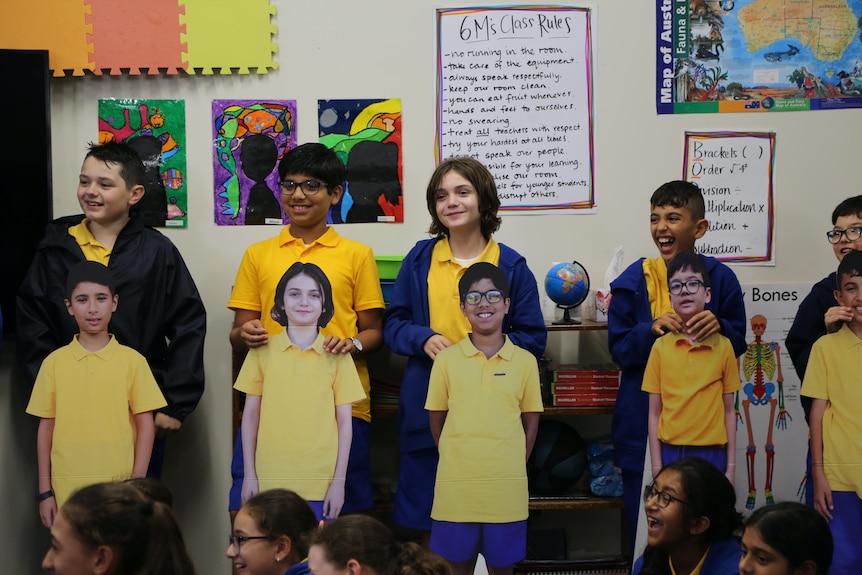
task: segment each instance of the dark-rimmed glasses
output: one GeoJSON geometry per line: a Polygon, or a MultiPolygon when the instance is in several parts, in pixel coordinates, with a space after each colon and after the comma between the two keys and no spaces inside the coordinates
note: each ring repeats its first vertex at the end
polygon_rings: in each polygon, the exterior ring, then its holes
{"type": "Polygon", "coordinates": [[[854,226],[843,230],[832,230],[825,233],[830,243],[835,244],[840,243],[842,235],[849,241],[854,241],[859,240],[862,235],[862,227],[858,226],[854,226]]]}
{"type": "Polygon", "coordinates": [[[318,180],[308,180],[301,182],[296,182],[292,180],[284,180],[280,182],[280,191],[282,195],[289,196],[293,195],[297,188],[301,188],[302,192],[308,197],[316,195],[320,190],[322,188],[329,188],[328,184],[325,183],[318,180]]]}
{"type": "Polygon", "coordinates": [[[691,279],[684,282],[673,281],[669,283],[669,291],[671,295],[681,295],[683,291],[684,287],[687,294],[696,294],[704,284],[703,280],[691,279]]]}
{"type": "Polygon", "coordinates": [[[490,290],[485,292],[473,291],[466,293],[464,297],[464,303],[471,305],[478,305],[483,297],[484,297],[489,304],[495,304],[501,302],[503,299],[503,293],[499,290],[490,290]]]}
{"type": "Polygon", "coordinates": [[[271,539],[267,536],[243,536],[229,535],[229,545],[235,549],[238,554],[240,552],[240,548],[242,543],[250,540],[263,539],[271,539]]]}
{"type": "Polygon", "coordinates": [[[656,497],[659,507],[663,508],[667,508],[673,500],[681,504],[685,505],[689,504],[687,502],[671,495],[665,492],[659,491],[655,489],[654,483],[644,486],[643,499],[644,503],[647,503],[652,497],[656,497]]]}

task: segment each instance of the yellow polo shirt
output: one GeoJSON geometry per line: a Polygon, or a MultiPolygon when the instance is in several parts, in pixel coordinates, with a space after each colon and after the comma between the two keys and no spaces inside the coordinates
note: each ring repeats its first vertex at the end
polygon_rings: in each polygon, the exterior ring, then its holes
{"type": "MultiPolygon", "coordinates": [[[[285,271],[295,262],[312,263],[320,267],[332,285],[334,316],[321,331],[324,335],[332,334],[342,339],[357,336],[357,312],[385,308],[376,265],[372,250],[363,244],[342,237],[331,227],[319,238],[307,246],[301,239],[292,236],[287,225],[278,236],[256,243],[247,248],[239,267],[228,305],[230,309],[241,309],[260,312],[262,323],[271,336],[285,329],[271,317],[276,288],[285,271]]],[[[353,406],[353,416],[370,422],[370,402],[368,396],[370,381],[365,358],[355,358],[356,368],[367,397],[353,406]]]]}
{"type": "MultiPolygon", "coordinates": [[[[428,276],[428,302],[431,329],[447,338],[453,344],[457,343],[471,331],[470,323],[461,311],[458,284],[466,269],[454,259],[448,239],[444,238],[434,244],[428,276]]],[[[476,261],[499,265],[500,251],[499,246],[492,238],[476,261]]]]}
{"type": "Polygon", "coordinates": [[[73,237],[81,249],[84,255],[87,260],[97,262],[107,266],[112,252],[106,248],[95,239],[88,226],[88,221],[86,218],[79,223],[68,228],[69,235],[73,237]]]}
{"type": "Polygon", "coordinates": [[[728,338],[718,333],[711,335],[702,342],[690,343],[684,334],[669,333],[657,339],[652,348],[645,371],[642,386],[643,391],[661,395],[662,407],[657,433],[658,439],[664,443],[681,446],[719,446],[728,443],[724,415],[723,394],[737,392],[740,388],[740,379],[734,351],[728,338]]]}
{"type": "Polygon", "coordinates": [[[234,388],[251,395],[261,395],[261,408],[255,462],[260,491],[278,487],[289,488],[308,500],[317,501],[323,500],[332,479],[337,457],[338,441],[335,406],[362,400],[365,396],[353,362],[348,355],[328,353],[323,348],[324,336],[320,333],[312,345],[302,350],[291,342],[285,330],[271,337],[267,345],[251,349],[237,378],[234,388]]]}
{"type": "Polygon", "coordinates": [[[823,416],[823,461],[825,474],[833,491],[854,492],[862,498],[862,394],[860,390],[860,375],[862,371],[862,340],[844,324],[837,332],[820,337],[813,345],[801,390],[801,395],[829,401],[823,416]]]}
{"type": "Polygon", "coordinates": [[[433,364],[425,408],[430,411],[448,411],[439,443],[440,458],[437,471],[431,517],[436,520],[455,522],[505,523],[525,520],[528,515],[529,498],[526,469],[526,439],[521,418],[523,412],[543,412],[536,358],[531,353],[514,345],[508,337],[498,353],[488,359],[474,345],[468,336],[458,343],[440,352],[433,364]]]}
{"type": "Polygon", "coordinates": [[[166,402],[144,357],[131,348],[120,344],[112,337],[106,347],[91,353],[79,343],[76,335],[71,343],[52,352],[43,362],[38,374],[26,412],[37,417],[55,419],[51,453],[51,480],[58,506],[62,505],[73,491],[86,485],[129,478],[133,469],[136,431],[132,415],[166,407],[166,402]]]}

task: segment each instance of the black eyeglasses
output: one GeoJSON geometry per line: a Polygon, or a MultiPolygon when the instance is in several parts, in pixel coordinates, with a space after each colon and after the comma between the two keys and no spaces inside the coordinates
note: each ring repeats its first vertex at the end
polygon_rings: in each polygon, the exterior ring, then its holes
{"type": "Polygon", "coordinates": [[[862,235],[862,227],[858,226],[850,227],[844,230],[832,230],[825,233],[831,244],[836,244],[840,242],[842,235],[846,237],[847,241],[854,241],[859,240],[862,235]]]}
{"type": "Polygon", "coordinates": [[[329,188],[328,184],[317,180],[307,180],[303,182],[297,182],[290,180],[284,180],[280,182],[280,191],[282,195],[289,196],[293,195],[297,188],[301,188],[302,192],[307,196],[314,196],[319,192],[321,188],[329,188]]]}
{"type": "Polygon", "coordinates": [[[688,294],[696,294],[704,284],[702,280],[692,279],[684,282],[679,282],[675,281],[669,283],[669,291],[671,295],[681,295],[684,287],[688,294]]]}
{"type": "Polygon", "coordinates": [[[486,301],[490,304],[498,303],[503,300],[503,293],[499,290],[490,290],[486,292],[471,291],[465,294],[464,299],[465,303],[472,305],[478,305],[483,297],[485,297],[486,301]]]}
{"type": "Polygon", "coordinates": [[[263,539],[271,539],[267,536],[243,536],[229,535],[229,545],[233,547],[238,554],[240,552],[240,548],[242,543],[250,540],[263,539]]]}
{"type": "Polygon", "coordinates": [[[644,487],[643,496],[644,503],[647,503],[652,497],[656,497],[659,507],[663,508],[667,508],[673,500],[681,504],[685,505],[689,504],[687,502],[662,491],[657,491],[653,483],[644,487]]]}

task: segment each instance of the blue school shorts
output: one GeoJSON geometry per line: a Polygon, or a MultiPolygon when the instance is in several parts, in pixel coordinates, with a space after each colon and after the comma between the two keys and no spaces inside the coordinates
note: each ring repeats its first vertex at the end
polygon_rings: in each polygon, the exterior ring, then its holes
{"type": "Polygon", "coordinates": [[[509,567],[526,558],[527,520],[505,523],[466,523],[439,521],[434,520],[432,524],[430,544],[431,550],[453,563],[472,561],[480,552],[489,566],[497,568],[509,567]]]}
{"type": "Polygon", "coordinates": [[[711,463],[723,473],[727,471],[727,450],[726,446],[680,446],[661,443],[662,462],[663,466],[679,460],[686,457],[697,457],[705,460],[711,463]]]}
{"type": "Polygon", "coordinates": [[[392,516],[392,520],[395,524],[412,529],[423,531],[431,531],[432,525],[431,512],[438,459],[438,452],[436,448],[430,448],[416,451],[402,452],[400,458],[399,475],[392,516]]]}

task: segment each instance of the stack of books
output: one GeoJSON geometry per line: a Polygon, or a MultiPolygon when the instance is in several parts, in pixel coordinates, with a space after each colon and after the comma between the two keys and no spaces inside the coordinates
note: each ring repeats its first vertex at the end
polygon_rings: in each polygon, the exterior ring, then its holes
{"type": "Polygon", "coordinates": [[[620,368],[615,364],[558,364],[553,373],[553,380],[551,384],[552,400],[552,406],[613,406],[616,400],[619,384],[620,368]]]}

